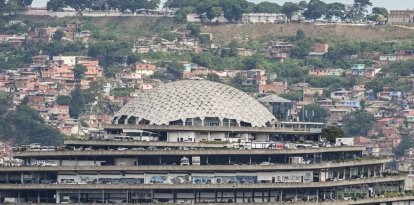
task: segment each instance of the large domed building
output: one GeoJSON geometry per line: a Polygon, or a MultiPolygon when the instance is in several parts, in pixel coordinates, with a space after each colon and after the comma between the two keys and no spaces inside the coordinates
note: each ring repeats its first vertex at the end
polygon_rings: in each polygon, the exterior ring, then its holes
{"type": "Polygon", "coordinates": [[[203,80],[185,80],[165,84],[154,89],[140,92],[137,97],[121,109],[113,118],[115,124],[137,124],[160,125],[177,125],[200,126],[223,126],[268,127],[275,123],[275,119],[270,111],[256,100],[245,93],[232,87],[219,83],[203,80]]]}

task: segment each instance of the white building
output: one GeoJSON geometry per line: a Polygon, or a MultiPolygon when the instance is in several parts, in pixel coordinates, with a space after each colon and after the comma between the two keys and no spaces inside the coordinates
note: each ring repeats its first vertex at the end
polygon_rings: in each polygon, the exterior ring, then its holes
{"type": "Polygon", "coordinates": [[[336,141],[335,145],[338,146],[346,145],[349,146],[354,146],[354,138],[337,138],[336,141]]]}
{"type": "Polygon", "coordinates": [[[246,14],[243,14],[242,19],[242,23],[273,23],[287,23],[287,16],[284,14],[280,14],[262,13],[250,13],[246,14]]]}

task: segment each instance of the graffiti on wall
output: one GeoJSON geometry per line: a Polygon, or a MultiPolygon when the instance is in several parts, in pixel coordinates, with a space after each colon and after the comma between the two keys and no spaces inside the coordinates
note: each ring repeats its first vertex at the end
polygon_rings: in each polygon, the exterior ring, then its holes
{"type": "Polygon", "coordinates": [[[173,178],[170,179],[170,183],[173,184],[184,184],[191,183],[190,177],[189,175],[186,175],[182,176],[177,176],[173,178]]]}

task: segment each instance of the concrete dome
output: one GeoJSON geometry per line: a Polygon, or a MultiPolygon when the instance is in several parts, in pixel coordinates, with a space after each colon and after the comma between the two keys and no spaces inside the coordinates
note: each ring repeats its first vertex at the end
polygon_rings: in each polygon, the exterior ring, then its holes
{"type": "Polygon", "coordinates": [[[271,126],[275,119],[273,115],[261,104],[255,99],[243,92],[232,87],[222,84],[205,80],[184,80],[165,84],[154,89],[140,92],[138,96],[126,105],[118,112],[114,115],[114,122],[118,124],[139,124],[162,125],[181,125],[204,126],[240,126],[263,127],[271,126]]]}

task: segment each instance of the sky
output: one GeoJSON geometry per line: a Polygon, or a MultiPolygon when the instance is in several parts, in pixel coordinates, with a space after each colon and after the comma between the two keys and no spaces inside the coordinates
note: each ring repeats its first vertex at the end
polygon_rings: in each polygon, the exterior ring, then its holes
{"type": "MultiPolygon", "coordinates": [[[[384,7],[390,10],[393,9],[414,9],[414,0],[371,0],[372,3],[377,7],[384,7]]],[[[33,6],[37,7],[41,7],[46,6],[46,2],[49,0],[33,0],[33,6]]],[[[346,3],[351,3],[354,1],[352,0],[323,0],[324,2],[329,3],[335,2],[346,3]]],[[[282,4],[287,1],[285,0],[266,0],[267,1],[276,3],[281,4],[282,4]]],[[[257,3],[264,1],[264,0],[248,0],[257,3]]],[[[287,0],[289,1],[294,2],[298,2],[301,0],[287,0]]],[[[161,0],[162,3],[166,0],[161,0]]]]}

